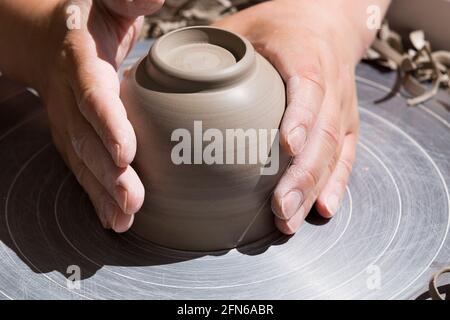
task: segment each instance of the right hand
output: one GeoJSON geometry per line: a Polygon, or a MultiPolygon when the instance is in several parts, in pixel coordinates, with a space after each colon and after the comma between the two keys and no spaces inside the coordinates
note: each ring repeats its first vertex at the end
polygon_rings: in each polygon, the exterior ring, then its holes
{"type": "Polygon", "coordinates": [[[133,222],[134,215],[142,206],[145,193],[143,185],[136,173],[130,165],[134,158],[136,150],[136,137],[132,126],[127,117],[126,111],[119,97],[120,87],[116,70],[131,49],[137,39],[142,22],[142,15],[152,14],[162,6],[164,0],[135,0],[131,2],[127,0],[75,0],[71,1],[57,1],[53,11],[50,24],[45,28],[48,32],[42,45],[44,51],[39,60],[42,64],[35,69],[42,74],[36,86],[46,106],[51,126],[52,136],[57,148],[83,188],[87,192],[104,227],[119,232],[127,231],[133,222]],[[80,29],[68,30],[66,23],[69,16],[66,9],[73,4],[81,9],[82,16],[80,29]]]}

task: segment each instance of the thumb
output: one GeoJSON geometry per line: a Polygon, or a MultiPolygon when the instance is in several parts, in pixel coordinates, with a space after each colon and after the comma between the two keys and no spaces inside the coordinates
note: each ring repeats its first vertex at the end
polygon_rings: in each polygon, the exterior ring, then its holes
{"type": "Polygon", "coordinates": [[[98,0],[112,13],[123,18],[129,19],[133,20],[139,16],[152,14],[161,8],[164,3],[164,0],[98,0]]]}

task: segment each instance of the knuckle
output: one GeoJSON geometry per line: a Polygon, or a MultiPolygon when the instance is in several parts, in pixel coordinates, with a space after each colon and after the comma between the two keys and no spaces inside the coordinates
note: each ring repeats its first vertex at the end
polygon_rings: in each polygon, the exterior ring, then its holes
{"type": "Polygon", "coordinates": [[[299,125],[304,127],[307,131],[312,129],[313,125],[314,125],[314,121],[317,115],[315,111],[310,107],[306,107],[304,108],[300,109],[301,113],[299,117],[299,125]]]}
{"type": "Polygon", "coordinates": [[[323,137],[327,142],[332,149],[337,149],[335,148],[339,145],[340,137],[340,128],[337,121],[330,121],[319,128],[320,132],[321,131],[323,137]]]}
{"type": "Polygon", "coordinates": [[[322,68],[320,61],[316,60],[315,62],[310,62],[302,65],[298,69],[298,73],[300,77],[306,80],[311,82],[311,83],[319,88],[322,92],[322,94],[325,94],[325,83],[323,75],[322,68]]]}
{"type": "Polygon", "coordinates": [[[330,160],[329,164],[328,165],[328,169],[330,174],[334,171],[337,166],[339,159],[339,154],[336,152],[335,152],[330,160]]]}
{"type": "Polygon", "coordinates": [[[76,42],[71,39],[68,35],[61,43],[61,48],[57,55],[56,66],[64,73],[69,77],[70,77],[73,72],[73,67],[76,63],[77,47],[76,42]]]}
{"type": "Polygon", "coordinates": [[[263,41],[253,42],[254,48],[255,46],[256,51],[260,53],[265,57],[278,69],[284,71],[288,71],[284,67],[283,62],[285,59],[282,53],[278,50],[277,49],[277,40],[273,40],[275,41],[263,41]]]}
{"type": "Polygon", "coordinates": [[[342,159],[341,158],[338,162],[337,166],[339,166],[343,171],[345,173],[345,177],[351,176],[350,175],[352,171],[353,163],[353,161],[352,160],[342,159]]]}
{"type": "Polygon", "coordinates": [[[74,174],[78,182],[85,188],[86,186],[88,173],[87,168],[81,161],[78,161],[75,165],[73,169],[74,174]]]}
{"type": "Polygon", "coordinates": [[[84,89],[81,94],[79,101],[79,107],[82,114],[86,114],[87,113],[89,108],[91,108],[95,106],[96,100],[96,93],[95,95],[96,89],[97,88],[91,87],[88,88],[84,89]]]}
{"type": "Polygon", "coordinates": [[[78,107],[81,113],[91,124],[101,139],[107,139],[109,134],[108,128],[106,126],[105,120],[102,119],[104,113],[109,111],[104,109],[103,105],[99,104],[99,99],[98,92],[99,88],[92,86],[88,88],[83,90],[79,99],[78,107]]]}
{"type": "Polygon", "coordinates": [[[313,186],[318,184],[319,178],[314,172],[314,170],[305,167],[301,165],[292,165],[288,170],[288,174],[293,178],[296,183],[307,186],[313,186]]]}
{"type": "Polygon", "coordinates": [[[80,134],[82,135],[73,135],[71,139],[71,142],[75,152],[79,158],[84,158],[85,155],[88,154],[88,139],[86,135],[84,134],[80,134]]]}
{"type": "Polygon", "coordinates": [[[60,57],[65,61],[70,61],[74,59],[75,58],[76,46],[74,41],[72,41],[70,37],[66,37],[62,42],[61,46],[60,57]]]}
{"type": "Polygon", "coordinates": [[[285,116],[288,120],[282,122],[280,129],[281,138],[287,142],[289,135],[291,131],[297,128],[301,128],[308,134],[313,128],[315,123],[316,115],[310,108],[306,107],[307,108],[299,108],[296,110],[290,110],[293,112],[287,112],[285,116]]]}
{"type": "Polygon", "coordinates": [[[59,56],[63,62],[67,62],[70,65],[76,65],[82,59],[83,53],[82,47],[84,43],[89,40],[89,35],[83,32],[76,32],[75,33],[76,29],[69,32],[65,35],[63,40],[62,40],[60,45],[59,56]]]}

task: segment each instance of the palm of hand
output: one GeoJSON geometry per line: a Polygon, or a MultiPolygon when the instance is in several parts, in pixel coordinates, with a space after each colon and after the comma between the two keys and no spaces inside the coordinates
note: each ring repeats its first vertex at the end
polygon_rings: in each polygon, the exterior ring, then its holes
{"type": "Polygon", "coordinates": [[[291,234],[297,231],[314,204],[321,215],[328,218],[335,214],[343,197],[355,157],[359,120],[358,116],[354,69],[358,61],[362,46],[358,37],[348,37],[354,31],[346,16],[330,9],[331,2],[325,2],[325,8],[321,4],[311,5],[311,1],[286,0],[284,1],[269,1],[232,15],[217,23],[219,27],[226,28],[244,35],[252,42],[256,49],[276,67],[286,83],[288,104],[280,126],[280,141],[285,150],[293,157],[292,163],[275,188],[272,203],[276,224],[283,233],[291,234]]]}
{"type": "Polygon", "coordinates": [[[104,227],[113,229],[117,232],[124,232],[131,226],[135,214],[142,205],[144,197],[144,188],[136,173],[130,165],[136,152],[136,138],[132,127],[127,118],[125,109],[119,97],[120,85],[116,70],[137,39],[142,21],[134,17],[154,11],[163,4],[159,0],[139,0],[133,2],[118,0],[113,2],[91,1],[68,1],[56,9],[51,29],[55,32],[50,35],[54,56],[47,59],[51,63],[44,67],[48,76],[40,91],[48,112],[53,139],[58,149],[80,183],[88,194],[104,227]],[[70,31],[67,27],[68,12],[81,13],[78,27],[70,31]],[[126,16],[120,16],[115,12],[124,12],[126,16]]]}

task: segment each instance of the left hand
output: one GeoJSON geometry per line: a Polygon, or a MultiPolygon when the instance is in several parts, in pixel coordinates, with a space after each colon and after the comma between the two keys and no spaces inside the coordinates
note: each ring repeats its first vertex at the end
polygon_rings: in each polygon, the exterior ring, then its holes
{"type": "Polygon", "coordinates": [[[136,139],[134,130],[127,116],[126,110],[120,98],[120,84],[116,69],[122,62],[136,41],[143,21],[143,15],[153,13],[162,6],[164,0],[89,0],[58,0],[55,7],[50,11],[45,20],[51,21],[49,30],[38,29],[40,36],[46,40],[34,54],[42,62],[29,69],[35,74],[33,86],[37,89],[45,104],[49,119],[53,140],[58,150],[80,184],[89,196],[102,225],[117,232],[125,232],[131,227],[135,215],[143,204],[145,193],[144,186],[131,164],[136,152],[136,139]],[[68,8],[74,7],[80,11],[80,25],[72,29],[66,28],[68,8]]]}
{"type": "Polygon", "coordinates": [[[216,23],[217,26],[236,32],[248,38],[259,52],[273,64],[281,75],[287,86],[287,107],[280,128],[280,144],[293,158],[290,168],[286,171],[275,189],[272,202],[276,226],[285,234],[295,233],[314,204],[321,215],[327,218],[332,217],[336,212],[344,195],[355,157],[359,122],[355,81],[355,67],[364,51],[365,42],[355,30],[344,14],[340,14],[330,1],[321,1],[288,0],[284,1],[270,1],[247,9],[216,23]]]}

